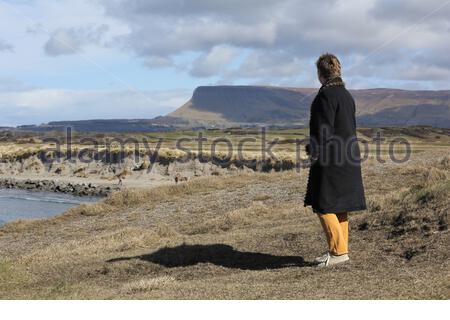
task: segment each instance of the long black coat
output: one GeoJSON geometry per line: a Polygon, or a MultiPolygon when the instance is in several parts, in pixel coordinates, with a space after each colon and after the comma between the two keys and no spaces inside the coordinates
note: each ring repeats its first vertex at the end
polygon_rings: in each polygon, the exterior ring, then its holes
{"type": "Polygon", "coordinates": [[[339,77],[322,86],[314,100],[311,106],[310,129],[310,155],[312,160],[308,180],[308,184],[304,204],[306,206],[312,206],[314,213],[337,213],[362,210],[366,209],[366,204],[360,166],[361,159],[359,147],[356,138],[355,103],[353,98],[339,77]]]}

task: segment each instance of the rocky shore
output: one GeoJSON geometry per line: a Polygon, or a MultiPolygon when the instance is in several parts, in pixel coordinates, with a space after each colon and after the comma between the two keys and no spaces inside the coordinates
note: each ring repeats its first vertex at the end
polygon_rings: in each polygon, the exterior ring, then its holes
{"type": "MultiPolygon", "coordinates": [[[[244,173],[264,172],[294,170],[297,164],[291,159],[285,159],[276,161],[256,159],[242,161],[234,160],[229,163],[223,163],[216,159],[190,159],[180,158],[177,154],[160,156],[156,162],[151,165],[148,159],[141,160],[129,155],[120,162],[107,163],[100,161],[85,163],[78,159],[72,160],[65,160],[58,162],[43,162],[38,154],[32,153],[13,158],[3,157],[0,161],[0,188],[19,189],[65,193],[80,196],[105,196],[123,187],[132,188],[145,188],[177,183],[179,181],[189,181],[197,177],[212,176],[226,176],[244,173]]],[[[305,163],[300,163],[302,168],[305,163]]]]}
{"type": "Polygon", "coordinates": [[[19,180],[11,178],[0,179],[0,189],[21,189],[41,191],[46,191],[71,194],[78,196],[106,196],[112,192],[121,189],[117,186],[113,186],[99,185],[91,183],[82,183],[62,182],[50,180],[33,180],[29,179],[23,180],[19,180]]]}

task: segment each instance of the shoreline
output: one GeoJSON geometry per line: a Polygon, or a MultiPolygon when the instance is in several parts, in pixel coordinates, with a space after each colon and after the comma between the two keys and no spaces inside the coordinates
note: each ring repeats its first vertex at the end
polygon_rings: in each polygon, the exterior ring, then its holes
{"type": "Polygon", "coordinates": [[[78,183],[67,181],[58,181],[47,179],[27,179],[5,178],[0,178],[0,189],[17,189],[37,191],[44,191],[67,194],[71,194],[77,196],[94,196],[105,197],[115,191],[119,191],[121,187],[112,185],[102,185],[94,183],[78,183]]]}

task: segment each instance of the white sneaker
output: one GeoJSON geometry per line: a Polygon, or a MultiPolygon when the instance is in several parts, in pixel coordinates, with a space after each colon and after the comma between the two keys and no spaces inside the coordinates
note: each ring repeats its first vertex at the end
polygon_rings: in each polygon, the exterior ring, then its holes
{"type": "Polygon", "coordinates": [[[343,263],[349,260],[349,258],[348,254],[345,254],[337,256],[330,254],[328,254],[328,256],[326,260],[322,262],[320,262],[317,266],[318,268],[331,266],[334,265],[338,264],[343,263]]]}
{"type": "Polygon", "coordinates": [[[315,258],[314,260],[316,263],[320,263],[325,262],[328,258],[329,254],[330,255],[329,251],[324,252],[321,256],[315,258]]]}

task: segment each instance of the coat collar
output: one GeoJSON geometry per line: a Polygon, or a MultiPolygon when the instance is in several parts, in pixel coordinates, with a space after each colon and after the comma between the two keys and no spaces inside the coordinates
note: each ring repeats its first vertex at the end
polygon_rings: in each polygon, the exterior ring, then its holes
{"type": "Polygon", "coordinates": [[[321,90],[327,87],[334,86],[345,86],[345,84],[341,77],[337,77],[329,79],[326,83],[321,86],[320,90],[321,90]]]}

